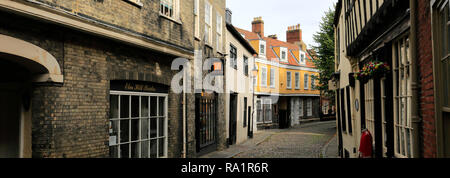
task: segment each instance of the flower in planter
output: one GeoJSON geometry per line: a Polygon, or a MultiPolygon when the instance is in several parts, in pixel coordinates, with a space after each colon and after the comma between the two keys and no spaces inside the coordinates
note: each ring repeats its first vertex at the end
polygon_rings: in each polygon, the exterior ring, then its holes
{"type": "Polygon", "coordinates": [[[363,66],[363,67],[360,71],[355,73],[353,77],[357,80],[361,80],[368,79],[376,75],[378,75],[386,73],[390,71],[390,68],[388,64],[383,62],[376,61],[374,62],[370,62],[363,66]]]}

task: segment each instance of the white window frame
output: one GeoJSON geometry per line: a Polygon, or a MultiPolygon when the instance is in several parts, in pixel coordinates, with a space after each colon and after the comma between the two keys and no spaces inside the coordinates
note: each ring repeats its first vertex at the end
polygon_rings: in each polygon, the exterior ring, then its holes
{"type": "Polygon", "coordinates": [[[292,72],[288,71],[287,70],[286,77],[286,82],[287,84],[286,85],[287,89],[292,89],[292,72]]]}
{"type": "Polygon", "coordinates": [[[308,82],[309,75],[308,74],[304,74],[304,90],[309,90],[309,80],[308,82]]]}
{"type": "Polygon", "coordinates": [[[261,72],[261,79],[260,77],[261,81],[260,82],[262,87],[267,87],[268,72],[267,71],[268,68],[266,67],[262,67],[261,72]]]}
{"type": "Polygon", "coordinates": [[[283,47],[280,47],[280,60],[283,62],[288,62],[288,53],[287,48],[283,47]],[[283,59],[283,57],[282,53],[283,54],[284,52],[285,55],[283,59]]]}
{"type": "Polygon", "coordinates": [[[200,8],[199,0],[194,0],[194,34],[195,38],[200,39],[200,10],[199,6],[200,8]]]}
{"type": "Polygon", "coordinates": [[[260,40],[259,49],[259,55],[264,57],[265,55],[266,57],[266,51],[267,45],[266,47],[266,42],[262,40],[260,40]]]}
{"type": "Polygon", "coordinates": [[[217,28],[216,43],[217,43],[216,47],[218,52],[222,52],[223,47],[222,45],[223,29],[222,25],[223,27],[223,19],[219,12],[218,11],[216,15],[216,19],[217,25],[216,23],[217,28]]]}
{"type": "MultiPolygon", "coordinates": [[[[364,83],[365,96],[364,101],[365,105],[365,121],[366,127],[372,135],[375,135],[375,117],[374,119],[375,113],[375,107],[374,109],[375,103],[374,92],[373,87],[374,89],[374,81],[375,80],[371,79],[365,84],[364,83]]],[[[343,100],[345,96],[341,96],[342,98],[343,100]]],[[[373,139],[373,143],[375,143],[374,141],[373,139]]],[[[344,123],[347,124],[347,122],[344,123]]]]}
{"type": "Polygon", "coordinates": [[[298,89],[296,90],[300,89],[300,73],[299,72],[295,72],[295,89],[298,89]]]}
{"type": "Polygon", "coordinates": [[[205,30],[204,39],[206,44],[210,46],[211,46],[212,42],[212,23],[213,25],[212,9],[213,7],[211,5],[208,1],[209,0],[205,0],[205,30]],[[208,16],[209,18],[209,19],[207,18],[208,16]]]}
{"type": "Polygon", "coordinates": [[[159,11],[159,13],[160,15],[175,21],[178,22],[179,22],[179,17],[180,17],[179,13],[180,11],[179,9],[180,5],[180,0],[164,0],[160,0],[159,11]],[[166,1],[167,5],[170,5],[170,1],[172,2],[172,15],[166,13],[168,13],[168,12],[161,9],[162,7],[162,6],[166,5],[165,3],[166,1]]]}
{"type": "Polygon", "coordinates": [[[306,59],[305,61],[306,57],[306,54],[302,51],[299,52],[300,56],[299,55],[300,59],[300,63],[301,65],[305,65],[306,63],[306,59]]]}
{"type": "MultiPolygon", "coordinates": [[[[148,157],[150,157],[151,149],[151,141],[155,139],[157,144],[156,149],[156,158],[168,158],[168,98],[168,94],[150,93],[137,92],[117,91],[110,91],[110,96],[114,95],[118,96],[118,118],[109,118],[110,123],[113,121],[119,121],[118,124],[117,140],[118,140],[116,144],[110,144],[110,146],[117,146],[118,153],[117,157],[120,158],[120,147],[121,143],[120,134],[120,121],[129,120],[129,132],[128,134],[129,138],[128,142],[122,143],[129,145],[129,155],[131,158],[131,151],[132,153],[131,144],[134,143],[139,143],[139,148],[138,146],[139,154],[140,159],[142,155],[141,150],[142,148],[140,143],[148,141],[149,142],[148,153],[148,157]],[[121,96],[129,96],[129,108],[128,110],[129,114],[129,118],[121,118],[121,103],[121,96]],[[132,106],[131,102],[132,96],[139,96],[139,117],[135,118],[131,117],[132,106]],[[139,119],[139,139],[134,141],[131,140],[131,129],[132,125],[130,121],[139,119]],[[142,127],[142,119],[146,119],[149,118],[148,139],[142,139],[142,135],[141,131],[142,127]],[[149,106],[148,117],[142,117],[142,97],[148,97],[149,106]],[[157,112],[156,116],[150,116],[151,110],[151,104],[150,97],[157,97],[157,108],[157,112]],[[156,131],[156,138],[151,138],[150,135],[151,130],[150,121],[152,119],[156,119],[157,130],[156,131]],[[159,98],[164,96],[164,116],[159,116],[159,98]],[[164,138],[164,149],[163,156],[159,156],[159,140],[164,138]],[[164,135],[160,137],[159,133],[160,119],[164,119],[164,135]]],[[[111,131],[113,129],[111,125],[111,131]]]]}
{"type": "Polygon", "coordinates": [[[276,69],[274,68],[270,68],[270,79],[269,83],[271,88],[275,88],[276,78],[276,69]]]}
{"type": "Polygon", "coordinates": [[[393,79],[394,93],[394,144],[395,156],[399,158],[413,158],[414,150],[413,150],[415,142],[413,134],[414,132],[412,125],[412,117],[409,111],[412,107],[412,95],[411,58],[411,53],[409,36],[405,36],[393,43],[393,73],[394,81],[393,79]],[[397,61],[397,53],[399,58],[397,61]]]}
{"type": "Polygon", "coordinates": [[[314,80],[315,76],[316,75],[311,75],[311,90],[315,90],[315,78],[314,80]]]}
{"type": "Polygon", "coordinates": [[[138,6],[141,7],[143,6],[143,2],[142,4],[141,0],[124,0],[126,1],[133,4],[138,6]]]}

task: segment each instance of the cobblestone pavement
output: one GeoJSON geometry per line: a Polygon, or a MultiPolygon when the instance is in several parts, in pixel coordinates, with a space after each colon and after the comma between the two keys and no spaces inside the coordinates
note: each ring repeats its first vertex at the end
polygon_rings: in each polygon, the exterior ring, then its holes
{"type": "Polygon", "coordinates": [[[325,122],[316,122],[303,124],[290,129],[274,132],[263,141],[251,148],[250,148],[232,157],[235,158],[325,158],[335,158],[337,155],[335,140],[336,126],[335,121],[329,121],[325,122]]]}

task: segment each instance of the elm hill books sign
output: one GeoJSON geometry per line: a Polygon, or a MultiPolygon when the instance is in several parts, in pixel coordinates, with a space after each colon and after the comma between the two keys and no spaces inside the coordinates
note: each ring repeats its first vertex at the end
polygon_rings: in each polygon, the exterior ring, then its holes
{"type": "Polygon", "coordinates": [[[137,92],[156,93],[163,93],[167,94],[169,91],[169,87],[165,85],[156,83],[149,82],[135,81],[111,81],[110,88],[110,90],[119,91],[126,91],[137,92]]]}

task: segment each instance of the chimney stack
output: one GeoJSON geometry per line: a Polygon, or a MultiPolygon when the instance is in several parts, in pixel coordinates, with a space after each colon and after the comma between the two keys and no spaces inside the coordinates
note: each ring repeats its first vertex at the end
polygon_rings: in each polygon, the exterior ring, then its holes
{"type": "Polygon", "coordinates": [[[298,44],[302,42],[302,30],[300,28],[300,24],[298,24],[294,26],[289,26],[287,31],[286,34],[287,42],[290,43],[294,44],[298,44]]]}
{"type": "Polygon", "coordinates": [[[255,17],[252,23],[252,32],[259,34],[262,37],[264,37],[264,20],[263,22],[262,17],[255,17]]]}

